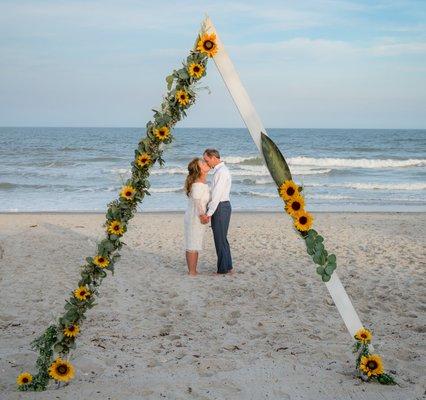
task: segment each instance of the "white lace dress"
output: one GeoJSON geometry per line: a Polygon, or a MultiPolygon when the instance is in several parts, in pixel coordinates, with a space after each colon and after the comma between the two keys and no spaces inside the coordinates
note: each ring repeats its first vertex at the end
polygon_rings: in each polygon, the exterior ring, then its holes
{"type": "Polygon", "coordinates": [[[208,184],[197,182],[192,185],[190,194],[188,198],[187,210],[186,210],[184,218],[185,242],[185,249],[188,251],[198,251],[202,250],[204,233],[208,224],[202,225],[198,216],[205,214],[208,202],[210,201],[210,190],[208,184]]]}

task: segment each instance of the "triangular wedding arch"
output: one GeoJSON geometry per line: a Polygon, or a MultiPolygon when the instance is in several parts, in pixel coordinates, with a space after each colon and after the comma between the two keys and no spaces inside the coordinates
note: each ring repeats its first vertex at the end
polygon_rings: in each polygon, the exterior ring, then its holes
{"type": "Polygon", "coordinates": [[[303,215],[304,223],[298,215],[291,212],[292,202],[302,189],[293,182],[290,171],[280,151],[268,136],[262,123],[210,18],[206,16],[194,47],[187,58],[183,68],[176,70],[166,78],[168,91],[163,100],[160,110],[154,110],[154,119],[146,124],[146,136],[139,143],[132,166],[132,176],[121,190],[119,198],[109,203],[106,215],[106,237],[98,243],[95,256],[86,258],[86,263],[81,266],[80,279],[77,287],[66,302],[64,314],[59,317],[57,323],[48,327],[43,334],[32,342],[32,347],[40,353],[36,362],[38,371],[33,377],[29,372],[22,372],[17,379],[19,390],[45,390],[50,380],[66,382],[74,377],[74,366],[65,358],[76,345],[76,338],[80,332],[86,311],[94,306],[100,284],[107,275],[106,271],[114,272],[114,265],[120,256],[119,251],[123,244],[121,240],[127,229],[127,223],[134,215],[138,203],[148,194],[150,169],[154,163],[163,164],[162,154],[164,149],[164,143],[170,143],[173,139],[171,130],[177,122],[186,116],[186,111],[195,101],[196,96],[192,85],[205,75],[208,58],[212,58],[251,136],[279,189],[280,196],[286,201],[286,210],[295,220],[295,226],[305,240],[308,253],[319,266],[317,270],[326,286],[340,314],[351,337],[355,339],[354,349],[357,354],[356,367],[366,379],[374,378],[382,384],[394,383],[393,378],[384,372],[380,356],[372,353],[371,332],[364,327],[336,272],[336,257],[325,250],[322,237],[309,226],[306,230],[300,224],[306,224],[311,218],[307,212],[303,215]]]}

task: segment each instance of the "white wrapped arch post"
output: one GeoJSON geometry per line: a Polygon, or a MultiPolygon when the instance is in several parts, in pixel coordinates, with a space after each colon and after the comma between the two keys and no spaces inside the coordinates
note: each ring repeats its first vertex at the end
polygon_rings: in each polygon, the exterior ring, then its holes
{"type": "MultiPolygon", "coordinates": [[[[261,145],[261,132],[267,133],[239,77],[231,60],[228,55],[220,38],[210,18],[206,17],[203,23],[203,29],[209,33],[215,33],[218,46],[218,52],[213,58],[217,68],[233,100],[236,105],[243,120],[262,157],[263,155],[261,145]]],[[[348,331],[352,338],[357,330],[363,327],[359,317],[348,296],[336,272],[334,272],[329,282],[325,284],[346,326],[348,331]]]]}

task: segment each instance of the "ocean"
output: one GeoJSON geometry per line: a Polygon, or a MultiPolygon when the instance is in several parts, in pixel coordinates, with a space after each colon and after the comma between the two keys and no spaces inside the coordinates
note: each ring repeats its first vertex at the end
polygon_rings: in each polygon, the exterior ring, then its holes
{"type": "MultiPolygon", "coordinates": [[[[328,129],[268,129],[268,134],[280,148],[290,166],[295,181],[303,186],[308,211],[392,211],[405,212],[426,211],[426,130],[328,129]]],[[[107,203],[116,198],[123,183],[130,174],[130,163],[134,157],[134,150],[145,131],[141,128],[9,128],[0,128],[0,212],[50,211],[105,211],[107,203]]],[[[247,130],[226,128],[178,128],[174,130],[175,141],[165,149],[164,156],[166,163],[165,167],[154,166],[151,176],[151,193],[139,207],[140,211],[168,211],[185,210],[187,200],[182,189],[186,173],[186,166],[192,157],[200,156],[206,147],[218,148],[231,171],[233,181],[231,199],[233,210],[256,211],[282,210],[283,204],[247,130]]]]}

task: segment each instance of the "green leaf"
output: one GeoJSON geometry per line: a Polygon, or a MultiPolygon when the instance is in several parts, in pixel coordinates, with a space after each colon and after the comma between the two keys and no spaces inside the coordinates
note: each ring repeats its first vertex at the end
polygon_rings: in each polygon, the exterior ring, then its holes
{"type": "Polygon", "coordinates": [[[189,75],[187,69],[185,68],[183,68],[177,71],[179,79],[184,80],[185,80],[189,79],[189,75]]]}
{"type": "Polygon", "coordinates": [[[334,265],[330,264],[328,264],[325,268],[325,270],[326,274],[331,276],[334,271],[337,268],[334,265]]]}
{"type": "Polygon", "coordinates": [[[71,322],[73,322],[77,317],[78,319],[79,314],[76,308],[75,307],[69,310],[68,310],[64,316],[65,319],[71,322]]]}
{"type": "Polygon", "coordinates": [[[353,353],[357,353],[359,350],[361,346],[361,343],[360,342],[356,342],[353,347],[353,353]]]}
{"type": "Polygon", "coordinates": [[[327,262],[330,264],[336,264],[336,256],[334,254],[330,254],[327,259],[327,262]]]}
{"type": "Polygon", "coordinates": [[[170,75],[166,77],[167,86],[167,90],[171,90],[173,84],[174,78],[173,74],[170,75]]]}
{"type": "Polygon", "coordinates": [[[319,242],[316,242],[314,247],[315,251],[316,252],[320,252],[322,253],[325,249],[323,243],[319,242]]]}
{"type": "Polygon", "coordinates": [[[311,237],[310,236],[306,236],[305,239],[306,245],[308,249],[314,249],[315,244],[315,240],[311,237]]]}
{"type": "Polygon", "coordinates": [[[322,277],[322,281],[324,282],[328,282],[331,278],[332,277],[327,274],[323,274],[322,277]]]}
{"type": "Polygon", "coordinates": [[[64,348],[63,347],[60,343],[56,343],[53,348],[53,349],[56,353],[60,353],[62,352],[64,348]]]}
{"type": "Polygon", "coordinates": [[[378,376],[377,379],[380,384],[387,385],[392,385],[396,384],[396,383],[393,377],[388,374],[385,373],[378,376]]]}
{"type": "Polygon", "coordinates": [[[265,161],[268,169],[271,175],[277,186],[281,186],[284,181],[292,179],[291,173],[289,168],[282,154],[279,149],[273,141],[265,134],[261,131],[261,138],[262,150],[265,161]]]}
{"type": "Polygon", "coordinates": [[[320,275],[323,275],[325,270],[324,267],[320,266],[316,268],[316,272],[320,275]]]}
{"type": "Polygon", "coordinates": [[[109,253],[113,251],[114,251],[115,248],[113,244],[110,240],[106,239],[104,239],[99,243],[98,248],[100,253],[104,253],[105,252],[109,253]]]}
{"type": "Polygon", "coordinates": [[[318,243],[322,243],[324,242],[324,238],[322,236],[318,235],[315,237],[315,242],[318,243]]]}
{"type": "Polygon", "coordinates": [[[318,237],[318,232],[316,230],[312,229],[311,228],[308,232],[308,236],[315,238],[317,235],[318,237]]]}

